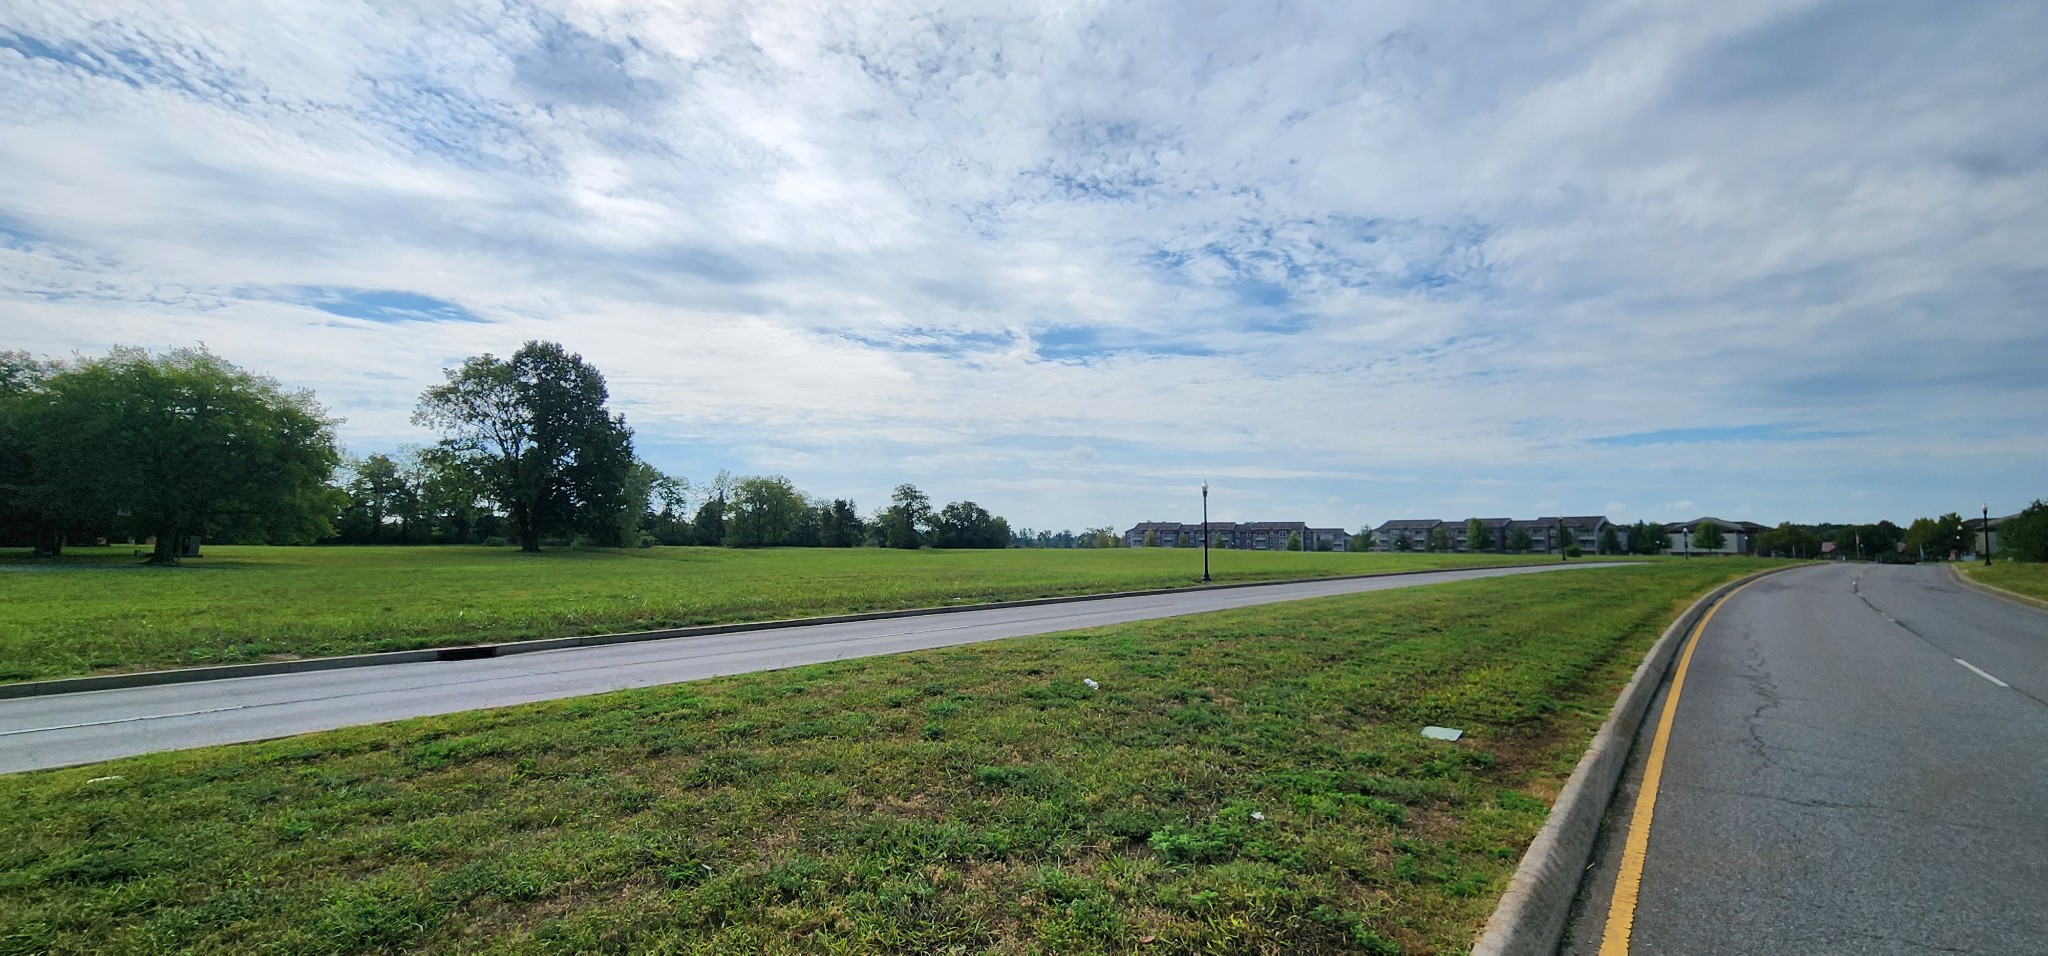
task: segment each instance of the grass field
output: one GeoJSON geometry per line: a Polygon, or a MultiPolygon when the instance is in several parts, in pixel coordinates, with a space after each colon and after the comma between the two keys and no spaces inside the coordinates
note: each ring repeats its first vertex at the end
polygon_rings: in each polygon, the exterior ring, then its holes
{"type": "Polygon", "coordinates": [[[1478,581],[1334,598],[752,675],[0,778],[0,951],[56,953],[478,951],[571,952],[1423,953],[1467,948],[1558,788],[1648,643],[1695,594],[1762,563],[1732,559],[1478,581]],[[1430,722],[1468,730],[1455,745],[1419,737],[1430,722]]]}
{"type": "MultiPolygon", "coordinates": [[[[1201,572],[1198,549],[925,551],[791,549],[760,551],[691,548],[568,550],[527,556],[512,549],[475,547],[357,548],[208,547],[205,558],[174,569],[140,566],[127,548],[75,550],[60,562],[30,561],[18,553],[0,563],[0,682],[90,673],[302,657],[1024,598],[1193,584],[1201,572]]],[[[1484,555],[1295,553],[1215,551],[1211,558],[1217,581],[1245,581],[1547,560],[1484,555]]]]}
{"type": "Polygon", "coordinates": [[[2002,560],[1988,567],[1973,564],[1958,567],[1976,581],[2041,600],[2048,600],[2048,564],[2007,562],[2002,560]]]}

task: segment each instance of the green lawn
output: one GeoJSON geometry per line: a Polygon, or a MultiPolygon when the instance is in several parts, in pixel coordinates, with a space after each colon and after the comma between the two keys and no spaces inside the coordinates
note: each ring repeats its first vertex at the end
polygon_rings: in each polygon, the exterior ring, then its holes
{"type": "Polygon", "coordinates": [[[1468,582],[1326,599],[729,678],[0,778],[0,951],[65,953],[483,951],[580,952],[1411,953],[1464,950],[1479,929],[1552,798],[1649,642],[1694,595],[1763,561],[1721,560],[1468,582]],[[1430,722],[1468,730],[1456,745],[1419,737],[1430,722]]]}
{"type": "Polygon", "coordinates": [[[2048,564],[2001,561],[1987,567],[1973,564],[1959,567],[1963,572],[1982,583],[2041,600],[2048,600],[2048,564]]]}
{"type": "MultiPolygon", "coordinates": [[[[1041,551],[729,550],[722,549],[568,550],[526,556],[512,549],[471,547],[293,548],[207,547],[206,557],[177,568],[141,567],[127,548],[76,550],[59,562],[30,561],[17,552],[0,563],[0,682],[100,672],[317,656],[726,622],[770,619],[1192,584],[1201,572],[1199,550],[1158,549],[1041,551]]],[[[1277,553],[1212,551],[1213,575],[1220,581],[1246,581],[1543,560],[1486,555],[1277,553]]]]}

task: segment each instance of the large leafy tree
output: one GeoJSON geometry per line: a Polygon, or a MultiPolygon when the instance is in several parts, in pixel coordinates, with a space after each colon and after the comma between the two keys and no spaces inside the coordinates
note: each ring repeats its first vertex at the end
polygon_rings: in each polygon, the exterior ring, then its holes
{"type": "Polygon", "coordinates": [[[907,483],[896,487],[892,495],[891,504],[878,515],[883,547],[915,550],[923,543],[933,515],[929,497],[915,486],[907,483]]]}
{"type": "Polygon", "coordinates": [[[789,545],[809,505],[788,479],[778,476],[745,476],[734,483],[732,497],[726,509],[723,543],[729,547],[763,547],[789,545]]]}
{"type": "Polygon", "coordinates": [[[1011,535],[1009,525],[1005,519],[993,515],[973,501],[952,502],[938,512],[931,521],[934,547],[942,548],[1000,549],[1008,547],[1011,535]]]}
{"type": "Polygon", "coordinates": [[[617,544],[632,454],[631,434],[623,419],[606,410],[608,393],[601,373],[557,343],[530,341],[506,360],[487,354],[469,359],[461,367],[444,372],[448,381],[423,393],[414,422],[442,431],[441,449],[478,475],[487,494],[505,511],[523,551],[538,552],[543,536],[579,532],[600,544],[617,544]]]}
{"type": "Polygon", "coordinates": [[[1692,546],[1698,550],[1714,551],[1723,548],[1726,543],[1725,534],[1717,523],[1710,521],[1700,522],[1694,529],[1692,536],[1692,546]]]}
{"type": "Polygon", "coordinates": [[[2037,500],[2017,514],[2001,522],[1995,532],[1998,556],[2010,560],[2037,562],[2048,561],[2048,503],[2037,500]]]}
{"type": "Polygon", "coordinates": [[[339,460],[331,418],[307,391],[287,391],[273,379],[247,372],[199,347],[152,355],[140,349],[117,348],[104,358],[79,360],[53,372],[19,402],[12,417],[33,470],[26,498],[30,507],[59,521],[96,519],[156,536],[151,563],[177,564],[186,536],[211,535],[282,542],[306,541],[328,532],[334,502],[327,482],[339,460]]]}
{"type": "Polygon", "coordinates": [[[1469,518],[1466,527],[1466,550],[1474,552],[1493,550],[1494,544],[1490,528],[1480,518],[1469,518]]]}

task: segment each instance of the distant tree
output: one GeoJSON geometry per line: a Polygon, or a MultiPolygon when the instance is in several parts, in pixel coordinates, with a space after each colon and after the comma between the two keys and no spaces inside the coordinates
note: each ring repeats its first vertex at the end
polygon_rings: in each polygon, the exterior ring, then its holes
{"type": "Polygon", "coordinates": [[[1703,521],[1694,528],[1692,539],[1693,547],[1698,550],[1714,551],[1723,548],[1726,544],[1725,535],[1719,525],[1712,521],[1703,521]]]}
{"type": "Polygon", "coordinates": [[[1997,542],[1997,556],[2011,561],[2038,562],[2048,561],[2048,503],[2037,500],[2017,514],[2003,520],[1995,531],[1997,542]]]}
{"type": "Polygon", "coordinates": [[[1527,530],[1522,528],[1515,528],[1508,534],[1506,543],[1507,551],[1518,553],[1526,553],[1534,550],[1534,543],[1531,536],[1527,530]]]}
{"type": "Polygon", "coordinates": [[[1427,541],[1427,550],[1431,552],[1448,552],[1451,548],[1447,532],[1439,525],[1430,532],[1427,541]]]}
{"type": "Polygon", "coordinates": [[[1229,549],[1229,540],[1222,532],[1216,532],[1212,534],[1210,545],[1211,549],[1229,549]]]}
{"type": "Polygon", "coordinates": [[[1493,550],[1494,544],[1490,528],[1481,520],[1475,517],[1468,519],[1466,527],[1466,550],[1474,552],[1493,550]]]}
{"type": "Polygon", "coordinates": [[[1393,543],[1395,551],[1402,552],[1408,552],[1413,550],[1413,543],[1407,531],[1400,531],[1395,534],[1393,543]]]}
{"type": "Polygon", "coordinates": [[[33,506],[30,496],[39,490],[32,458],[27,447],[26,418],[46,379],[58,370],[58,364],[40,359],[27,352],[0,350],[0,544],[30,543],[40,551],[61,550],[62,538],[44,510],[33,506]]]}
{"type": "Polygon", "coordinates": [[[1156,530],[1147,530],[1144,535],[1142,541],[1142,546],[1148,548],[1159,547],[1159,539],[1156,530]]]}
{"type": "Polygon", "coordinates": [[[752,548],[788,545],[806,507],[803,497],[785,477],[775,475],[743,477],[734,482],[731,501],[727,505],[723,543],[728,547],[752,548]]]}
{"type": "Polygon", "coordinates": [[[522,550],[536,553],[544,536],[581,532],[598,544],[616,544],[627,479],[632,460],[631,430],[605,407],[608,394],[601,373],[557,343],[531,341],[504,361],[487,353],[445,372],[447,382],[423,393],[413,421],[443,432],[441,448],[480,477],[486,491],[508,515],[522,550]]]}
{"type": "Polygon", "coordinates": [[[853,501],[846,499],[833,499],[823,510],[820,543],[823,547],[840,548],[858,547],[864,542],[865,528],[853,501]]]}
{"type": "Polygon", "coordinates": [[[1598,539],[1597,554],[1609,555],[1620,554],[1623,550],[1619,536],[1612,524],[1603,527],[1598,539]]]}
{"type": "Polygon", "coordinates": [[[341,540],[353,543],[379,543],[393,537],[404,539],[403,532],[387,533],[386,523],[395,518],[402,522],[418,509],[418,491],[396,461],[387,455],[373,454],[365,459],[345,463],[348,476],[341,488],[346,505],[336,521],[336,530],[341,540]]]}
{"type": "Polygon", "coordinates": [[[1303,551],[1303,544],[1301,536],[1299,532],[1291,532],[1285,544],[1285,550],[1295,552],[1303,551]]]}
{"type": "Polygon", "coordinates": [[[9,366],[8,431],[30,465],[24,504],[53,527],[97,516],[103,526],[118,521],[157,538],[151,563],[177,564],[185,537],[207,535],[282,543],[312,540],[330,533],[336,502],[328,481],[340,459],[333,437],[334,419],[305,391],[286,391],[273,379],[247,372],[199,347],[152,355],[139,349],[117,348],[104,358],[78,360],[49,371],[25,391],[19,384],[31,373],[9,366]]]}
{"type": "Polygon", "coordinates": [[[1328,538],[1318,537],[1316,541],[1315,550],[1318,552],[1330,552],[1334,551],[1334,542],[1328,538]]]}
{"type": "Polygon", "coordinates": [[[1668,548],[1668,539],[1661,525],[1653,524],[1640,520],[1630,526],[1629,532],[1628,549],[1630,553],[1644,555],[1653,555],[1661,553],[1668,548]]]}
{"type": "Polygon", "coordinates": [[[932,521],[934,546],[940,548],[962,548],[999,549],[1007,546],[1010,538],[1009,526],[1005,520],[991,514],[973,501],[949,503],[935,515],[932,521]]]}
{"type": "Polygon", "coordinates": [[[1369,525],[1361,527],[1360,531],[1351,537],[1350,551],[1370,551],[1376,547],[1376,539],[1373,528],[1369,525]]]}
{"type": "Polygon", "coordinates": [[[1784,522],[1774,529],[1759,534],[1756,541],[1756,550],[1766,554],[1805,559],[1817,557],[1820,552],[1821,539],[1812,529],[1784,522]]]}
{"type": "Polygon", "coordinates": [[[1951,512],[1936,518],[1918,518],[1909,525],[1903,537],[1907,549],[1916,553],[1924,553],[1938,560],[1947,560],[1952,555],[1972,550],[1972,537],[1960,514],[1951,512]]]}
{"type": "Polygon", "coordinates": [[[933,514],[929,497],[913,485],[906,483],[897,486],[892,494],[891,503],[879,516],[884,546],[899,549],[916,549],[924,543],[933,514]]]}

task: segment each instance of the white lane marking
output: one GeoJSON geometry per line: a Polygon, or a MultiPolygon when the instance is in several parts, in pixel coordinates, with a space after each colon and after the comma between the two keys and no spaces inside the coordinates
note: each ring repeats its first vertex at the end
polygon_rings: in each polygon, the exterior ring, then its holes
{"type": "Polygon", "coordinates": [[[1996,685],[2002,688],[2010,688],[2010,685],[1987,672],[1960,658],[1952,658],[1956,663],[1996,685]]]}

